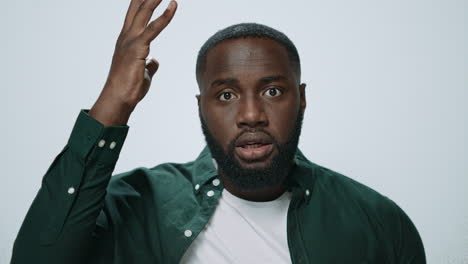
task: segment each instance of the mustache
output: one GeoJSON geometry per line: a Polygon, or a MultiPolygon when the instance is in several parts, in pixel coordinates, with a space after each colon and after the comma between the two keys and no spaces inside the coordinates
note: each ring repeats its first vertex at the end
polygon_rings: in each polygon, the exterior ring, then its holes
{"type": "MultiPolygon", "coordinates": [[[[260,127],[248,127],[246,128],[245,128],[241,131],[231,140],[229,142],[227,146],[227,151],[229,152],[233,152],[239,139],[240,138],[246,134],[261,134],[265,135],[270,138],[272,144],[278,146],[278,142],[274,136],[269,132],[260,127]]],[[[200,109],[198,109],[198,113],[199,117],[201,123],[202,131],[205,135],[205,139],[206,138],[206,134],[210,134],[209,141],[211,142],[212,137],[205,120],[202,114],[201,113],[200,109]]]]}
{"type": "Polygon", "coordinates": [[[303,117],[303,112],[299,110],[295,126],[291,129],[290,134],[285,143],[280,143],[263,127],[243,127],[243,129],[236,130],[235,137],[231,141],[224,139],[221,140],[227,143],[226,147],[216,140],[211,132],[208,128],[203,117],[199,111],[202,131],[205,137],[206,142],[213,158],[217,161],[219,168],[231,182],[239,188],[245,190],[254,190],[271,186],[276,186],[286,181],[293,162],[294,162],[294,156],[297,150],[303,117]],[[272,160],[271,163],[264,167],[251,169],[242,167],[236,159],[234,155],[236,143],[242,144],[251,142],[270,143],[279,151],[272,160]]]}

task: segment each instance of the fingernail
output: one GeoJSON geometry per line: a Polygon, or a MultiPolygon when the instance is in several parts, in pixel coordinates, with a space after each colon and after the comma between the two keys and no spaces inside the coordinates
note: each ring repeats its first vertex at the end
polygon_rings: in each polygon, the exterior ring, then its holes
{"type": "Polygon", "coordinates": [[[168,10],[169,9],[171,10],[175,8],[175,1],[173,0],[171,0],[168,6],[168,10]]]}

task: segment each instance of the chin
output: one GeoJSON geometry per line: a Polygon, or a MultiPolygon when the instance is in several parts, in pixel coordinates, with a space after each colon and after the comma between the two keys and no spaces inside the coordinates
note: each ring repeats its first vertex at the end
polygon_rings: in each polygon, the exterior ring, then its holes
{"type": "Polygon", "coordinates": [[[276,151],[270,155],[266,158],[262,160],[253,160],[249,161],[243,160],[238,157],[236,157],[236,159],[242,169],[250,169],[261,170],[266,169],[271,167],[275,155],[277,155],[276,151]]]}
{"type": "Polygon", "coordinates": [[[251,169],[262,170],[268,168],[269,166],[270,168],[271,162],[266,161],[250,162],[247,163],[243,161],[239,161],[240,167],[243,169],[251,169]]]}

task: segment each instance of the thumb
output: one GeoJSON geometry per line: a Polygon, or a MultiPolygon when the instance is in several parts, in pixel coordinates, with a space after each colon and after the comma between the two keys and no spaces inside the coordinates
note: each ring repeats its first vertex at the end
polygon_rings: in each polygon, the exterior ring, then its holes
{"type": "Polygon", "coordinates": [[[148,58],[146,61],[146,65],[145,67],[148,71],[149,76],[152,78],[154,74],[155,74],[158,69],[159,65],[159,63],[156,59],[152,58],[148,58]]]}

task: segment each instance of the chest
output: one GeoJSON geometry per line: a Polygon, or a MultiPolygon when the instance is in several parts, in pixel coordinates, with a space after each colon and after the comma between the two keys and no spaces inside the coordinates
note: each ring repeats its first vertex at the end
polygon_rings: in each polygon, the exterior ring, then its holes
{"type": "Polygon", "coordinates": [[[182,264],[220,263],[291,263],[287,239],[287,216],[290,200],[290,193],[285,193],[280,197],[272,201],[264,202],[256,202],[246,201],[236,197],[224,190],[224,195],[220,198],[219,203],[213,215],[210,220],[202,231],[184,254],[181,261],[182,264]]]}
{"type": "MultiPolygon", "coordinates": [[[[137,213],[126,212],[126,222],[119,227],[120,231],[114,234],[115,252],[125,252],[126,257],[121,259],[134,260],[144,255],[145,259],[163,263],[203,263],[203,262],[187,262],[187,256],[203,257],[217,252],[212,259],[224,259],[224,262],[216,261],[218,263],[387,263],[390,248],[386,248],[387,243],[381,227],[368,216],[357,208],[336,207],[318,200],[304,203],[294,198],[276,214],[258,212],[263,218],[252,219],[253,209],[247,214],[236,212],[236,208],[231,208],[226,204],[218,204],[222,191],[212,188],[210,195],[205,195],[200,199],[195,196],[175,197],[162,207],[155,205],[154,210],[137,213]],[[134,241],[128,237],[140,237],[142,241],[134,241]],[[128,251],[128,248],[135,248],[135,251],[128,251]]],[[[207,263],[215,263],[210,261],[203,261],[207,263]]],[[[147,205],[143,208],[152,208],[147,205]]]]}

